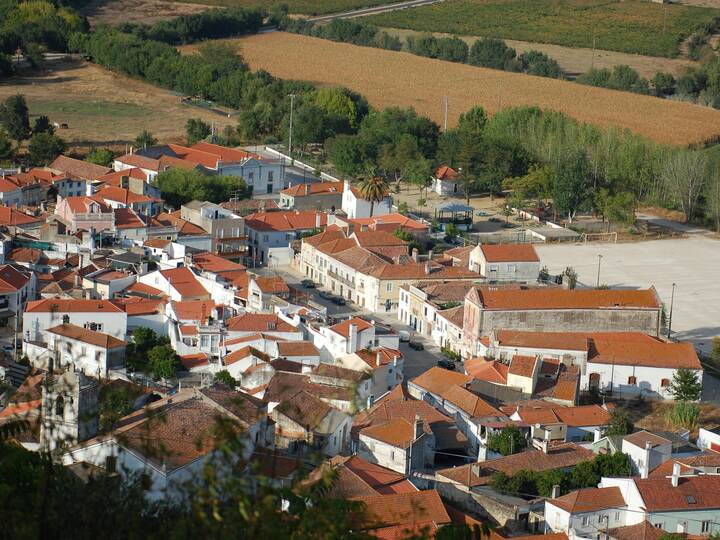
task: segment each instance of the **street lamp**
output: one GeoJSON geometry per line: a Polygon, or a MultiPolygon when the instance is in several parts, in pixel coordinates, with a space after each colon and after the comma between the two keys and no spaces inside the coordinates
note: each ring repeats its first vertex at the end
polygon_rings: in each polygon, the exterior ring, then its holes
{"type": "Polygon", "coordinates": [[[601,263],[603,256],[602,254],[598,254],[598,260],[597,279],[596,288],[600,288],[600,275],[601,263]]]}
{"type": "Polygon", "coordinates": [[[673,312],[674,297],[674,293],[676,285],[676,283],[672,283],[671,303],[669,313],[668,323],[667,338],[670,339],[671,333],[672,318],[673,312]]]}
{"type": "Polygon", "coordinates": [[[296,96],[295,94],[289,94],[291,102],[290,112],[289,129],[289,134],[288,151],[292,160],[292,144],[293,124],[293,120],[294,100],[296,96]]]}

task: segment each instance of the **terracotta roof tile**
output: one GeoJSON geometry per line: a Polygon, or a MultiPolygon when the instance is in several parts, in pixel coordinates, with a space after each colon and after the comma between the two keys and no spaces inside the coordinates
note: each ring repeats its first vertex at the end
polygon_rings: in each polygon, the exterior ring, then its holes
{"type": "Polygon", "coordinates": [[[173,288],[178,291],[183,298],[201,297],[205,296],[209,298],[209,293],[196,278],[192,271],[185,267],[165,270],[160,270],[160,272],[168,281],[173,288]]]}
{"type": "Polygon", "coordinates": [[[464,386],[472,381],[472,378],[466,375],[438,367],[432,367],[432,368],[415,378],[411,380],[412,383],[434,394],[441,395],[450,388],[457,385],[464,386]]]}
{"type": "Polygon", "coordinates": [[[666,445],[670,445],[671,441],[669,440],[644,430],[642,430],[623,437],[623,440],[640,448],[644,449],[647,443],[651,443],[651,447],[666,445]]]}
{"type": "Polygon", "coordinates": [[[316,182],[314,183],[302,183],[285,189],[281,191],[281,194],[297,197],[310,196],[334,195],[343,193],[344,189],[344,182],[316,182]]]}
{"type": "Polygon", "coordinates": [[[66,174],[86,180],[95,180],[104,175],[110,173],[113,169],[84,161],[60,155],[47,167],[55,171],[59,171],[66,174]]]}
{"type": "Polygon", "coordinates": [[[507,385],[508,366],[498,361],[493,360],[491,361],[480,357],[467,360],[464,363],[464,368],[467,374],[471,376],[475,379],[503,385],[507,385]]]}
{"type": "Polygon", "coordinates": [[[480,248],[486,261],[491,262],[539,262],[539,258],[532,244],[481,244],[480,248]]]}
{"type": "Polygon", "coordinates": [[[273,211],[253,214],[245,217],[245,226],[256,231],[287,231],[310,230],[319,227],[323,227],[327,225],[327,218],[328,214],[326,212],[306,211],[273,211]]]}
{"type": "Polygon", "coordinates": [[[608,487],[604,488],[590,488],[578,490],[558,498],[554,499],[548,501],[549,503],[570,513],[582,513],[617,508],[624,508],[626,504],[621,491],[619,487],[608,487]]]}
{"type": "Polygon", "coordinates": [[[573,309],[612,309],[617,308],[660,309],[660,304],[654,288],[643,290],[612,290],[543,288],[515,289],[483,287],[479,289],[481,301],[485,309],[492,310],[573,309]]]}
{"type": "Polygon", "coordinates": [[[648,512],[712,509],[720,509],[720,475],[699,475],[701,476],[680,477],[678,487],[673,487],[669,478],[659,478],[635,479],[635,483],[645,504],[648,512]]]}
{"type": "Polygon", "coordinates": [[[329,405],[306,391],[302,390],[288,399],[281,401],[275,410],[281,413],[302,426],[307,426],[312,430],[317,427],[332,409],[329,405]]]}
{"type": "Polygon", "coordinates": [[[347,319],[329,327],[330,330],[348,339],[350,335],[350,325],[356,325],[358,334],[373,327],[371,323],[359,317],[352,317],[354,318],[347,319]]]}
{"type": "Polygon", "coordinates": [[[439,167],[435,172],[435,178],[446,181],[451,181],[453,182],[457,180],[458,175],[456,171],[452,168],[445,165],[439,167]]]}
{"type": "Polygon", "coordinates": [[[123,313],[123,309],[117,306],[112,302],[107,300],[70,299],[52,298],[28,302],[25,312],[43,312],[72,313],[123,313]]]}
{"type": "Polygon", "coordinates": [[[226,324],[228,331],[243,332],[266,332],[299,333],[301,331],[283,320],[276,315],[272,314],[247,313],[234,317],[228,320],[226,324]]]}
{"type": "Polygon", "coordinates": [[[420,523],[440,525],[450,523],[451,520],[437,491],[433,489],[414,492],[358,498],[353,499],[364,503],[367,514],[374,526],[373,529],[396,526],[402,526],[406,527],[420,523]]]}
{"type": "Polygon", "coordinates": [[[511,362],[508,372],[510,374],[528,378],[532,377],[538,360],[533,356],[514,355],[511,362]]]}
{"type": "Polygon", "coordinates": [[[313,343],[306,341],[277,341],[278,354],[282,357],[305,356],[318,357],[320,353],[313,343]]]}
{"type": "Polygon", "coordinates": [[[48,332],[64,337],[107,349],[122,347],[126,346],[126,342],[104,333],[94,331],[78,326],[71,324],[63,324],[47,329],[48,332]]]}

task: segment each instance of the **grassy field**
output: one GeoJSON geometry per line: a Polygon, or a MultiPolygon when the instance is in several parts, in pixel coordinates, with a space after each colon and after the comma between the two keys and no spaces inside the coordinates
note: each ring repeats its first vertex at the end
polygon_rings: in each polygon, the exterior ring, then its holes
{"type": "Polygon", "coordinates": [[[581,85],[576,83],[475,67],[425,58],[406,53],[357,46],[286,33],[275,32],[229,41],[236,43],[253,69],[264,69],[281,78],[305,80],[320,85],[342,85],[365,95],[373,106],[381,108],[392,106],[412,107],[441,124],[443,119],[443,96],[449,96],[449,121],[454,125],[460,113],[480,104],[490,113],[509,106],[533,105],[561,111],[578,120],[604,126],[612,125],[629,129],[659,142],[682,146],[720,137],[720,111],[690,104],[581,85]]]}
{"type": "Polygon", "coordinates": [[[494,37],[578,47],[592,48],[595,39],[595,48],[655,56],[678,56],[680,43],[692,32],[713,20],[719,13],[714,9],[668,4],[663,5],[639,0],[447,0],[442,3],[367,17],[366,21],[383,26],[433,32],[442,31],[462,35],[494,37]]]}
{"type": "Polygon", "coordinates": [[[329,14],[392,3],[399,0],[196,0],[177,0],[190,3],[199,3],[219,6],[234,7],[263,7],[267,9],[280,5],[287,5],[290,13],[300,14],[309,16],[329,14]]]}
{"type": "Polygon", "coordinates": [[[221,130],[226,124],[235,124],[235,120],[207,110],[182,104],[179,96],[147,84],[113,73],[91,64],[74,61],[52,62],[47,72],[3,79],[0,83],[0,100],[17,93],[25,95],[32,116],[47,115],[52,122],[67,123],[70,128],[61,130],[59,134],[70,143],[71,147],[83,150],[93,146],[108,146],[122,149],[136,137],[143,129],[147,129],[162,141],[183,142],[185,137],[185,124],[188,118],[199,117],[208,122],[215,121],[221,130]]]}

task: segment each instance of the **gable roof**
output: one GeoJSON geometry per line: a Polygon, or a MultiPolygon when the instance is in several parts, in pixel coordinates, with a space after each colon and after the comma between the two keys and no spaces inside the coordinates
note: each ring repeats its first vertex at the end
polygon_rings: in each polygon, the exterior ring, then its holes
{"type": "Polygon", "coordinates": [[[0,225],[9,226],[18,226],[42,223],[45,221],[42,218],[36,217],[7,206],[0,206],[0,225]]]}
{"type": "Polygon", "coordinates": [[[464,386],[472,381],[472,377],[435,366],[410,381],[413,384],[437,395],[442,395],[448,389],[456,385],[464,386]]]}
{"type": "Polygon", "coordinates": [[[108,300],[72,299],[50,298],[28,302],[25,312],[49,312],[72,313],[123,313],[123,310],[112,302],[108,300]]]}
{"type": "Polygon", "coordinates": [[[47,331],[56,335],[75,340],[106,349],[116,348],[125,346],[126,342],[104,333],[94,331],[72,324],[62,324],[48,329],[47,331]]]}
{"type": "Polygon", "coordinates": [[[533,244],[480,244],[480,248],[486,261],[489,262],[539,262],[539,258],[533,244]]]}
{"type": "Polygon", "coordinates": [[[654,287],[643,290],[628,290],[612,289],[604,290],[582,289],[540,288],[521,289],[485,287],[476,287],[484,309],[493,310],[594,309],[611,309],[624,308],[647,309],[659,309],[661,306],[654,287]]]}
{"type": "Polygon", "coordinates": [[[457,172],[453,168],[443,165],[438,168],[435,172],[435,178],[446,181],[456,181],[458,176],[457,172]]]}
{"type": "Polygon", "coordinates": [[[475,379],[503,385],[507,384],[508,366],[496,360],[486,360],[481,357],[466,360],[463,367],[467,373],[475,379]]]}
{"type": "Polygon", "coordinates": [[[332,409],[328,404],[304,390],[301,390],[288,399],[282,401],[275,409],[276,410],[303,427],[312,430],[319,426],[319,425],[332,409]]]}
{"type": "Polygon", "coordinates": [[[246,426],[250,426],[264,416],[264,412],[265,404],[259,399],[247,394],[233,390],[226,386],[221,384],[215,384],[212,386],[200,389],[200,391],[204,396],[218,404],[242,421],[246,426]]]}
{"type": "Polygon", "coordinates": [[[159,271],[176,291],[183,297],[209,296],[208,292],[196,278],[192,271],[186,267],[182,267],[173,269],[161,270],[159,271]]]}
{"type": "Polygon", "coordinates": [[[720,475],[700,475],[698,476],[680,476],[677,487],[673,487],[669,478],[661,477],[634,480],[638,490],[645,504],[645,508],[649,512],[691,510],[712,509],[720,509],[720,475]]]}
{"type": "Polygon", "coordinates": [[[416,440],[415,435],[415,425],[414,421],[409,421],[403,418],[396,418],[384,423],[370,426],[363,429],[359,432],[362,436],[366,436],[398,448],[408,448],[416,440]]]}
{"type": "Polygon", "coordinates": [[[664,438],[644,430],[643,430],[624,436],[622,441],[626,441],[631,444],[642,449],[644,449],[648,443],[653,447],[672,444],[670,440],[664,438]]]}
{"type": "Polygon", "coordinates": [[[344,182],[316,182],[314,183],[301,183],[285,189],[281,191],[281,194],[295,197],[310,196],[321,196],[342,194],[344,190],[344,182]]]}
{"type": "Polygon", "coordinates": [[[275,314],[247,313],[227,319],[226,326],[228,331],[245,332],[281,332],[285,333],[289,332],[298,333],[302,331],[288,323],[275,314]]]}
{"type": "Polygon", "coordinates": [[[283,357],[304,356],[319,356],[319,352],[317,348],[313,343],[306,341],[277,341],[277,347],[279,356],[283,357]]]}
{"type": "Polygon", "coordinates": [[[371,323],[359,317],[352,317],[327,328],[346,338],[350,338],[350,325],[356,325],[358,334],[373,327],[371,323]]]}
{"type": "Polygon", "coordinates": [[[271,212],[262,212],[249,215],[245,218],[245,226],[256,231],[276,231],[280,232],[285,231],[308,230],[318,227],[323,227],[327,225],[327,213],[315,211],[273,211],[271,212]]]}
{"type": "Polygon", "coordinates": [[[66,174],[86,180],[94,180],[113,171],[110,168],[79,160],[62,155],[60,155],[47,167],[54,171],[59,171],[66,174]]]}
{"type": "Polygon", "coordinates": [[[625,500],[619,487],[613,486],[614,487],[580,489],[567,494],[561,497],[549,500],[547,502],[570,513],[583,513],[615,508],[622,508],[626,506],[625,500]]]}
{"type": "Polygon", "coordinates": [[[30,280],[31,276],[10,265],[0,266],[0,292],[4,293],[7,292],[15,292],[23,288],[30,280]]]}
{"type": "Polygon", "coordinates": [[[374,529],[396,526],[409,526],[424,523],[438,525],[450,523],[451,519],[446,510],[436,489],[413,492],[365,497],[354,498],[365,505],[366,513],[372,524],[369,528],[374,529]]]}
{"type": "Polygon", "coordinates": [[[507,373],[514,375],[528,378],[532,377],[536,365],[538,360],[534,356],[514,355],[507,373]]]}

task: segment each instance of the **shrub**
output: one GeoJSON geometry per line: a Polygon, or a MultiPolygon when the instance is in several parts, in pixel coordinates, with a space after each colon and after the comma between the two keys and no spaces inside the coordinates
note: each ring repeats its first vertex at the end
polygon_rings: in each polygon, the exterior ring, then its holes
{"type": "Polygon", "coordinates": [[[700,413],[700,408],[696,403],[684,402],[677,402],[674,406],[667,414],[666,419],[672,426],[680,428],[690,429],[694,429],[698,424],[700,413]]]}
{"type": "Polygon", "coordinates": [[[476,41],[470,49],[468,57],[468,62],[472,65],[504,70],[516,58],[516,51],[506,45],[504,41],[494,38],[481,38],[476,41]]]}

